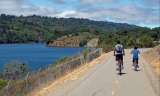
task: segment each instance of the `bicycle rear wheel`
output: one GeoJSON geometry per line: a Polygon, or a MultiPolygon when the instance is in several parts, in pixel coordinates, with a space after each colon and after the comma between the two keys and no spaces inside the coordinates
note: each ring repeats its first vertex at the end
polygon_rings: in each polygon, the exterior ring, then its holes
{"type": "Polygon", "coordinates": [[[134,63],[134,68],[135,66],[134,70],[137,71],[137,60],[135,58],[134,63]]]}
{"type": "Polygon", "coordinates": [[[122,72],[121,67],[121,61],[119,59],[119,75],[121,75],[121,70],[122,72]]]}

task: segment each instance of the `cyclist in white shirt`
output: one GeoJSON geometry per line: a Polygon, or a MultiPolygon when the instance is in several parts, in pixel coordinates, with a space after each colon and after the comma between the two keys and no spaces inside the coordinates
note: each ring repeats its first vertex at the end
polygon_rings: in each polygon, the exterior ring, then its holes
{"type": "Polygon", "coordinates": [[[123,45],[120,44],[120,40],[117,40],[117,45],[115,45],[114,50],[114,54],[116,61],[116,67],[117,65],[116,70],[118,70],[118,60],[121,59],[122,61],[122,69],[124,69],[123,62],[123,55],[125,55],[125,53],[123,45]]]}

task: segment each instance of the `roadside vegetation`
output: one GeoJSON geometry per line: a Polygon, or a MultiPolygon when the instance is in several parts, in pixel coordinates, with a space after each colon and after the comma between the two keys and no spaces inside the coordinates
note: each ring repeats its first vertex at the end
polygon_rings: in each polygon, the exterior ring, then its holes
{"type": "MultiPolygon", "coordinates": [[[[30,69],[27,65],[26,62],[21,62],[14,60],[16,61],[12,61],[8,63],[4,64],[4,68],[1,72],[0,70],[0,89],[6,86],[8,86],[6,85],[10,82],[8,81],[11,80],[14,82],[21,82],[22,84],[26,82],[25,80],[25,76],[26,77],[28,72],[30,72],[29,78],[30,77],[35,76],[35,71],[31,70],[30,69]]],[[[87,56],[87,54],[91,52],[91,49],[87,48],[81,52],[79,52],[73,56],[72,57],[66,56],[61,57],[57,60],[54,60],[52,64],[51,65],[52,67],[56,67],[57,64],[61,64],[65,62],[70,61],[73,59],[78,58],[80,56],[84,56],[85,60],[87,56]]],[[[40,72],[43,74],[48,67],[49,65],[41,69],[45,71],[43,72],[44,71],[40,72]]],[[[19,84],[18,86],[20,86],[19,84]]]]}
{"type": "Polygon", "coordinates": [[[143,56],[147,59],[145,60],[148,60],[148,63],[150,63],[154,69],[155,73],[159,76],[160,76],[160,44],[156,46],[152,49],[144,53],[143,52],[143,56]]]}
{"type": "Polygon", "coordinates": [[[133,48],[133,47],[137,42],[139,45],[139,47],[143,48],[147,48],[156,46],[156,45],[160,44],[160,27],[155,28],[151,29],[146,27],[138,27],[140,28],[126,29],[119,30],[116,32],[112,32],[104,34],[103,35],[99,37],[99,43],[98,41],[99,46],[110,45],[114,46],[115,45],[117,40],[120,40],[122,44],[123,44],[125,48],[133,48]]]}
{"type": "Polygon", "coordinates": [[[21,62],[14,60],[16,61],[12,61],[8,63],[7,62],[4,66],[4,68],[1,72],[0,70],[0,89],[7,85],[10,79],[11,80],[16,80],[14,81],[22,79],[26,76],[29,71],[31,71],[26,64],[26,62],[21,62]]]}

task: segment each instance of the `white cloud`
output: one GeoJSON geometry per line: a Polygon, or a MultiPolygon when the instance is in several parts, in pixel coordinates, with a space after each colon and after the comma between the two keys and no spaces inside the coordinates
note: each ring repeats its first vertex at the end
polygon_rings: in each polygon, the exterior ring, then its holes
{"type": "Polygon", "coordinates": [[[48,15],[52,13],[52,14],[55,13],[56,13],[56,9],[53,7],[49,7],[42,5],[34,5],[30,4],[25,0],[6,0],[2,1],[0,0],[0,7],[1,5],[0,10],[0,14],[6,14],[19,15],[17,16],[21,15],[25,15],[24,16],[36,14],[39,15],[48,15]]]}
{"type": "Polygon", "coordinates": [[[89,9],[83,10],[80,11],[75,14],[69,15],[72,17],[79,17],[94,19],[99,20],[103,20],[108,17],[113,20],[114,20],[119,23],[124,23],[137,24],[141,23],[150,24],[159,24],[159,19],[158,12],[155,12],[157,11],[149,8],[143,8],[136,6],[128,5],[124,5],[126,6],[114,7],[116,6],[108,7],[110,6],[100,7],[90,7],[89,9]]]}
{"type": "Polygon", "coordinates": [[[109,2],[113,2],[118,0],[79,0],[79,2],[86,3],[98,3],[109,2]]]}
{"type": "Polygon", "coordinates": [[[13,1],[15,0],[0,0],[0,12],[7,11],[11,11],[16,10],[20,7],[18,6],[26,3],[25,2],[24,0],[20,1],[22,0],[13,1]]]}
{"type": "Polygon", "coordinates": [[[68,17],[68,15],[72,15],[76,13],[76,11],[72,10],[65,10],[67,11],[63,11],[62,13],[56,15],[56,16],[61,17],[68,17]]]}

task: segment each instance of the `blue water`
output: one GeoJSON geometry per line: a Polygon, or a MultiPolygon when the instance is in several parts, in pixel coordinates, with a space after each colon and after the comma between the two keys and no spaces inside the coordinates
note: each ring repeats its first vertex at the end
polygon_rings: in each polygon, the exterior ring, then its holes
{"type": "Polygon", "coordinates": [[[41,67],[44,67],[48,65],[49,64],[51,64],[53,60],[59,60],[57,59],[63,56],[72,56],[80,51],[84,50],[84,47],[48,47],[43,43],[39,43],[41,44],[0,44],[0,70],[3,70],[4,66],[4,64],[8,63],[14,60],[17,60],[21,62],[23,61],[27,62],[27,66],[32,70],[37,70],[41,67]]]}

